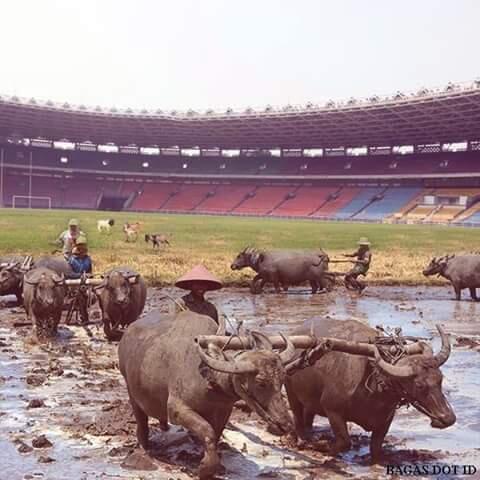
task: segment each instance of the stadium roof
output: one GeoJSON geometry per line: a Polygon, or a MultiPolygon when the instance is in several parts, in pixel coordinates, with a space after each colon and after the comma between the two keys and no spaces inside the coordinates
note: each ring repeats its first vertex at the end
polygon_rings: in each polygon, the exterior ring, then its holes
{"type": "Polygon", "coordinates": [[[425,89],[412,95],[397,94],[386,98],[372,97],[366,100],[351,99],[345,102],[328,102],[323,105],[308,104],[301,107],[287,106],[280,108],[267,107],[260,110],[247,109],[241,113],[230,109],[223,112],[208,111],[203,113],[191,111],[183,112],[143,111],[95,108],[12,97],[0,96],[0,137],[43,138],[50,140],[66,140],[78,143],[88,141],[98,144],[107,144],[169,147],[173,146],[234,149],[241,148],[325,148],[400,145],[418,145],[434,143],[449,143],[480,139],[480,80],[471,84],[459,86],[450,84],[445,89],[433,91],[425,89]]]}

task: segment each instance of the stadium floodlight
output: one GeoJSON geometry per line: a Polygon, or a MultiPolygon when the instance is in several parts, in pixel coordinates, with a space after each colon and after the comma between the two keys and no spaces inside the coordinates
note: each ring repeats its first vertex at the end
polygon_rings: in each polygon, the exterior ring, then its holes
{"type": "Polygon", "coordinates": [[[188,167],[188,163],[184,163],[182,166],[183,169],[187,169],[188,167]]]}
{"type": "Polygon", "coordinates": [[[69,160],[68,161],[68,157],[64,156],[63,156],[61,157],[60,158],[60,162],[63,164],[67,164],[69,160]]]}
{"type": "Polygon", "coordinates": [[[38,103],[37,102],[36,99],[32,97],[31,99],[30,97],[29,103],[34,105],[38,103]]]}
{"type": "Polygon", "coordinates": [[[214,112],[214,110],[210,108],[209,110],[208,108],[205,112],[206,115],[212,115],[214,112]]]}
{"type": "Polygon", "coordinates": [[[234,111],[233,108],[229,107],[227,108],[225,113],[228,114],[234,113],[232,112],[234,111]]]}
{"type": "Polygon", "coordinates": [[[149,162],[145,161],[142,163],[142,167],[144,168],[148,168],[149,166],[149,162]]]}
{"type": "Polygon", "coordinates": [[[102,165],[103,166],[107,166],[109,165],[109,161],[105,159],[101,161],[102,165]]]}
{"type": "Polygon", "coordinates": [[[269,112],[273,111],[273,107],[271,105],[267,105],[265,108],[265,112],[269,112]]]}
{"type": "Polygon", "coordinates": [[[67,102],[66,101],[63,105],[63,108],[66,109],[70,109],[70,104],[67,102]]]}

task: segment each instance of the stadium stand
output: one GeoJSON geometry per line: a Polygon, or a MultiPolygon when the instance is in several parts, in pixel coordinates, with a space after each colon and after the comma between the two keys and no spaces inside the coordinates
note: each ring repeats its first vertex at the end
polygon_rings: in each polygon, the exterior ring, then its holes
{"type": "Polygon", "coordinates": [[[375,201],[362,210],[362,211],[355,216],[356,219],[373,220],[383,220],[398,211],[414,197],[416,197],[421,190],[417,188],[391,188],[385,192],[375,201]]]}
{"type": "Polygon", "coordinates": [[[249,193],[255,190],[255,186],[250,184],[246,185],[242,184],[238,185],[232,184],[226,185],[219,185],[212,191],[213,195],[207,197],[196,209],[198,212],[215,213],[226,213],[230,212],[242,202],[243,202],[249,193]]]}
{"type": "Polygon", "coordinates": [[[319,208],[326,202],[330,195],[336,192],[339,188],[333,187],[302,186],[296,189],[292,189],[290,198],[287,197],[284,202],[277,206],[272,212],[274,215],[287,216],[309,216],[319,208]]]}
{"type": "Polygon", "coordinates": [[[309,216],[316,218],[329,218],[336,217],[336,213],[350,203],[361,190],[360,188],[339,188],[327,198],[323,205],[322,205],[309,216]]]}
{"type": "Polygon", "coordinates": [[[231,211],[240,214],[246,214],[265,215],[270,213],[278,205],[285,200],[286,196],[295,189],[289,186],[260,186],[250,193],[250,196],[231,211]]]}
{"type": "Polygon", "coordinates": [[[377,195],[379,195],[386,189],[379,187],[372,188],[365,188],[361,189],[359,193],[352,199],[352,201],[339,210],[335,215],[337,218],[344,219],[349,219],[354,217],[369,205],[370,205],[377,195]]]}
{"type": "Polygon", "coordinates": [[[209,184],[182,184],[173,196],[172,194],[169,199],[161,206],[161,210],[170,211],[190,211],[195,209],[202,201],[206,199],[208,194],[212,191],[212,186],[209,184]]]}

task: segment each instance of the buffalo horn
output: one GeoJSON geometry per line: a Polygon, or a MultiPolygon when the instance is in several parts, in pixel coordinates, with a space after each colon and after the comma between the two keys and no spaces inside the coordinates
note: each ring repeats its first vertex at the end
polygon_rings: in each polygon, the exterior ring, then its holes
{"type": "Polygon", "coordinates": [[[238,374],[255,373],[257,370],[255,366],[251,362],[238,360],[239,361],[231,361],[215,359],[208,355],[198,344],[198,351],[202,360],[207,366],[213,370],[225,373],[234,374],[238,374]]]}
{"type": "Polygon", "coordinates": [[[279,355],[283,365],[286,365],[292,361],[295,355],[296,351],[295,352],[295,347],[289,338],[280,333],[280,335],[285,342],[286,346],[285,350],[282,351],[279,355]]]}
{"type": "Polygon", "coordinates": [[[260,346],[262,348],[266,350],[271,351],[273,350],[272,344],[268,337],[262,333],[257,331],[252,331],[251,334],[255,341],[256,346],[260,346]]]}
{"type": "Polygon", "coordinates": [[[376,346],[374,346],[375,359],[377,364],[379,368],[387,374],[392,377],[404,378],[413,376],[415,373],[413,368],[409,366],[399,366],[393,365],[383,360],[376,346]]]}
{"type": "Polygon", "coordinates": [[[446,362],[450,355],[451,350],[451,346],[448,337],[445,333],[440,325],[436,325],[438,331],[440,335],[442,342],[442,346],[439,352],[434,357],[436,361],[438,367],[439,367],[446,362]]]}

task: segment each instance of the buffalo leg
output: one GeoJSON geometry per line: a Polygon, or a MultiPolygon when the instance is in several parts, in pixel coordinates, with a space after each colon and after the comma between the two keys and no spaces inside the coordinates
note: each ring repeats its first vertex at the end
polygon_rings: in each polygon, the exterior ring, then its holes
{"type": "Polygon", "coordinates": [[[477,301],[478,301],[478,299],[476,293],[476,288],[470,288],[470,293],[472,300],[477,301]]]}
{"type": "Polygon", "coordinates": [[[456,296],[456,300],[459,301],[461,300],[461,288],[457,286],[454,286],[455,294],[456,296]]]}
{"type": "Polygon", "coordinates": [[[168,411],[169,417],[174,424],[181,425],[191,432],[204,444],[205,452],[198,468],[197,473],[201,480],[211,477],[216,472],[220,465],[220,460],[217,451],[217,437],[216,433],[212,427],[204,418],[194,411],[178,398],[170,398],[168,402],[168,411]]]}
{"type": "Polygon", "coordinates": [[[300,439],[306,439],[308,435],[307,434],[305,422],[305,411],[304,406],[301,402],[296,395],[294,391],[294,387],[290,386],[287,383],[286,387],[287,395],[289,404],[292,411],[296,433],[300,439]]]}
{"type": "Polygon", "coordinates": [[[331,455],[335,455],[341,452],[348,450],[351,446],[351,442],[348,431],[347,424],[343,417],[339,413],[329,410],[325,412],[328,418],[331,427],[334,434],[335,439],[333,443],[330,447],[329,452],[331,455]]]}
{"type": "Polygon", "coordinates": [[[149,434],[148,417],[133,399],[130,395],[130,401],[136,422],[137,426],[136,431],[138,441],[140,445],[146,452],[149,448],[149,440],[148,438],[149,434]]]}
{"type": "Polygon", "coordinates": [[[377,429],[373,430],[370,443],[370,449],[371,459],[372,463],[376,463],[380,459],[382,451],[382,445],[385,437],[389,429],[394,415],[394,411],[392,414],[383,425],[379,426],[377,429]]]}
{"type": "Polygon", "coordinates": [[[312,289],[312,292],[310,293],[315,294],[318,290],[318,283],[314,280],[310,280],[310,284],[312,289]]]}

